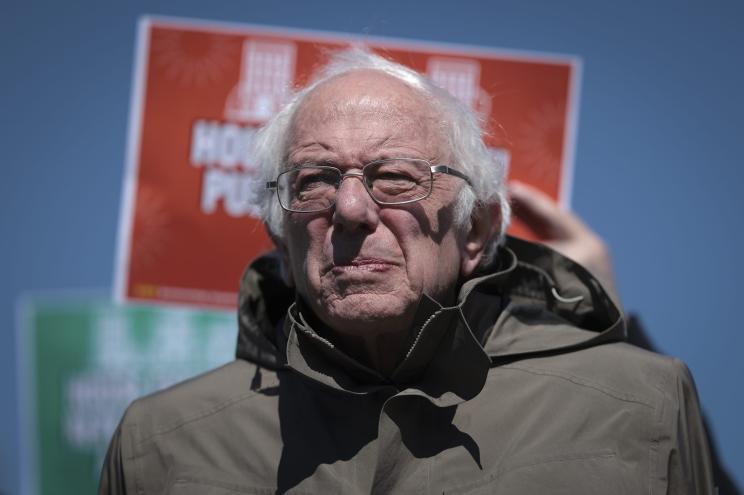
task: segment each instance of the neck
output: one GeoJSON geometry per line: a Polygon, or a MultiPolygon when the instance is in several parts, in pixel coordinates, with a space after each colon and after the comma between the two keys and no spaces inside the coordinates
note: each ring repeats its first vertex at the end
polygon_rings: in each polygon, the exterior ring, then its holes
{"type": "Polygon", "coordinates": [[[449,294],[439,302],[427,296],[421,298],[417,307],[411,309],[411,313],[393,321],[381,320],[361,322],[344,322],[339,325],[331,325],[323,321],[299,298],[308,321],[318,334],[326,338],[346,354],[362,364],[386,377],[390,377],[405,357],[419,329],[430,316],[436,311],[454,300],[454,294],[449,294]]]}
{"type": "Polygon", "coordinates": [[[332,325],[320,318],[301,297],[297,297],[299,308],[305,319],[318,334],[325,338],[346,354],[365,366],[376,371],[384,376],[390,376],[404,357],[410,342],[409,334],[414,326],[414,313],[405,318],[400,318],[393,322],[381,320],[360,322],[361,321],[346,321],[332,325]]]}

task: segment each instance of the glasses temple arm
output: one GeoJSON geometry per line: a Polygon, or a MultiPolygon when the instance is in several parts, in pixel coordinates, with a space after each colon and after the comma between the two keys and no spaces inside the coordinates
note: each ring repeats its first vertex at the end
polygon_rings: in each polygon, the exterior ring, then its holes
{"type": "Polygon", "coordinates": [[[435,173],[437,172],[455,176],[460,178],[464,180],[471,186],[473,185],[469,177],[461,172],[446,165],[437,165],[435,166],[431,166],[431,171],[435,173]]]}

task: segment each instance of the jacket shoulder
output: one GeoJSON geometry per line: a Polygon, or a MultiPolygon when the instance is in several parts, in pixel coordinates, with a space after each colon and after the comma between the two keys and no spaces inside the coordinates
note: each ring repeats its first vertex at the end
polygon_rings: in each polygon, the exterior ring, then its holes
{"type": "Polygon", "coordinates": [[[604,397],[607,411],[625,411],[628,415],[624,424],[629,427],[623,442],[642,440],[647,443],[649,473],[654,493],[713,493],[712,465],[695,384],[688,367],[678,359],[660,355],[623,342],[615,342],[579,350],[564,354],[531,359],[509,364],[506,368],[538,375],[562,382],[562,391],[569,391],[570,399],[577,409],[598,407],[598,394],[604,397]]]}
{"type": "Polygon", "coordinates": [[[147,442],[151,437],[166,435],[189,424],[199,422],[238,405],[245,405],[253,397],[265,393],[266,389],[276,386],[277,380],[274,372],[242,360],[237,360],[225,365],[134,401],[125,412],[120,428],[128,434],[137,445],[147,442]]]}
{"type": "Polygon", "coordinates": [[[665,356],[622,342],[613,342],[557,355],[531,359],[515,363],[510,366],[527,370],[531,369],[571,380],[578,385],[590,386],[623,399],[627,399],[653,407],[659,407],[659,401],[671,400],[676,401],[681,387],[685,389],[695,389],[688,367],[679,359],[665,356]]]}
{"type": "Polygon", "coordinates": [[[250,447],[251,434],[256,430],[254,422],[264,425],[274,437],[279,435],[275,424],[278,399],[278,378],[275,372],[239,359],[221,367],[135,401],[127,409],[112,440],[102,472],[99,493],[110,495],[130,493],[160,493],[184,472],[192,474],[193,466],[204,466],[214,473],[234,462],[231,451],[223,446],[236,445],[250,447]]]}

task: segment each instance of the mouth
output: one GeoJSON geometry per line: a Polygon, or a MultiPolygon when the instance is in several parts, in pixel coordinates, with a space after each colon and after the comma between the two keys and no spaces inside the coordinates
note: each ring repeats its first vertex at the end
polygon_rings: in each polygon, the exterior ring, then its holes
{"type": "Polygon", "coordinates": [[[336,262],[331,268],[331,272],[338,275],[350,273],[366,273],[385,272],[395,267],[395,264],[387,260],[376,258],[357,258],[344,262],[336,262]]]}

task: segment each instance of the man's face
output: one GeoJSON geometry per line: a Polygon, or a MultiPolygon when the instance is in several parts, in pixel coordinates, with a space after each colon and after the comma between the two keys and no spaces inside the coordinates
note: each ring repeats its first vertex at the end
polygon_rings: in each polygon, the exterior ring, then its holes
{"type": "MultiPolygon", "coordinates": [[[[430,197],[417,203],[382,207],[373,201],[358,178],[350,177],[342,180],[334,209],[318,213],[285,213],[285,239],[291,271],[297,291],[320,319],[335,332],[363,337],[390,332],[404,332],[410,327],[420,296],[425,293],[444,304],[452,302],[461,267],[462,236],[453,224],[454,201],[463,181],[450,175],[436,174],[430,197]]],[[[402,157],[427,159],[434,164],[449,163],[450,157],[435,113],[421,96],[394,78],[376,72],[364,71],[341,76],[320,86],[305,101],[295,117],[289,137],[288,162],[292,167],[309,162],[332,165],[346,172],[359,172],[364,164],[381,158],[402,157]]]]}

